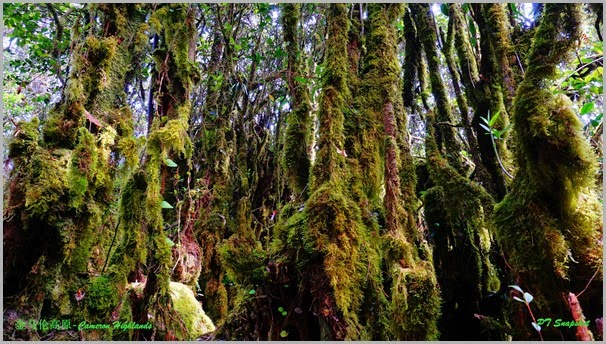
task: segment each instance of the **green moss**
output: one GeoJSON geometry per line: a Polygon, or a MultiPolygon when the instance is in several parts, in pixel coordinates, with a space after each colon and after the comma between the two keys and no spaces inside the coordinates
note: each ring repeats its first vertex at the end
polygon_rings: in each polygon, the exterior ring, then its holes
{"type": "Polygon", "coordinates": [[[364,229],[357,206],[349,199],[343,195],[339,185],[328,183],[321,187],[312,194],[306,205],[308,217],[308,225],[309,237],[315,245],[314,249],[324,254],[323,266],[333,291],[336,305],[342,313],[349,328],[351,338],[357,338],[356,334],[359,330],[357,313],[361,304],[363,295],[360,289],[364,283],[367,266],[363,246],[363,233],[364,229]]]}
{"type": "MultiPolygon", "coordinates": [[[[141,206],[145,201],[145,190],[147,186],[144,172],[138,171],[131,176],[124,187],[120,201],[119,210],[119,223],[116,229],[118,231],[115,251],[112,256],[106,259],[110,259],[107,270],[110,275],[120,283],[127,284],[130,273],[135,272],[144,264],[148,261],[148,246],[146,233],[141,230],[141,226],[144,222],[146,217],[145,208],[141,206]]],[[[121,313],[131,311],[123,307],[131,307],[129,303],[124,303],[121,313]]]]}
{"type": "MultiPolygon", "coordinates": [[[[461,76],[465,85],[471,85],[476,84],[479,80],[479,76],[478,65],[466,30],[466,19],[459,4],[450,4],[452,11],[455,28],[455,46],[461,67],[461,70],[469,72],[467,73],[461,73],[461,76]]],[[[471,95],[466,91],[468,97],[471,95]]]]}
{"type": "MultiPolygon", "coordinates": [[[[580,6],[547,4],[544,17],[536,33],[525,78],[518,89],[514,103],[515,136],[520,145],[515,159],[520,167],[513,184],[513,191],[496,207],[495,220],[497,237],[502,248],[507,254],[509,264],[525,289],[533,291],[538,309],[542,312],[552,312],[566,305],[559,296],[563,291],[583,289],[586,282],[586,276],[591,276],[601,265],[602,247],[598,242],[602,227],[600,206],[591,192],[596,165],[596,160],[589,144],[582,135],[582,127],[569,101],[562,96],[554,96],[548,91],[549,83],[555,76],[557,66],[565,59],[572,46],[572,42],[579,37],[580,6]]],[[[589,287],[587,293],[599,292],[589,287]]],[[[602,273],[597,273],[596,280],[601,279],[602,273]]]]}
{"type": "Polygon", "coordinates": [[[307,223],[308,215],[306,209],[297,210],[290,205],[286,205],[280,212],[280,217],[274,229],[274,233],[270,247],[270,255],[280,257],[294,257],[296,267],[301,271],[305,269],[309,263],[315,251],[315,243],[310,237],[307,228],[307,223]]]}
{"type": "Polygon", "coordinates": [[[497,273],[490,259],[491,239],[489,229],[493,206],[492,197],[480,186],[472,182],[455,170],[441,155],[435,142],[435,120],[432,113],[428,113],[426,143],[428,158],[428,167],[431,180],[436,186],[429,188],[424,197],[425,220],[434,245],[433,260],[440,285],[453,287],[443,289],[443,299],[442,312],[445,318],[453,319],[441,327],[447,339],[462,338],[465,334],[461,332],[465,328],[473,325],[473,314],[477,313],[480,302],[484,296],[501,288],[497,273]]]}
{"type": "Polygon", "coordinates": [[[70,186],[71,197],[70,199],[72,207],[79,208],[87,191],[89,190],[89,181],[92,183],[96,171],[98,158],[95,140],[94,136],[84,128],[80,128],[79,132],[78,143],[72,152],[72,160],[68,175],[70,186]]]}
{"type": "Polygon", "coordinates": [[[9,152],[8,156],[12,159],[26,159],[34,153],[39,144],[40,133],[39,132],[39,121],[37,117],[34,117],[30,122],[19,122],[17,130],[15,133],[15,137],[8,143],[9,152]]]}
{"type": "Polygon", "coordinates": [[[188,337],[183,339],[194,340],[204,334],[215,330],[215,327],[212,321],[205,313],[200,303],[196,300],[193,292],[190,288],[183,284],[175,282],[170,282],[170,294],[175,309],[185,324],[188,333],[188,337]]]}
{"type": "Polygon", "coordinates": [[[218,252],[223,266],[226,270],[228,277],[239,285],[246,287],[262,283],[266,279],[267,273],[265,265],[266,254],[259,242],[252,242],[239,235],[233,235],[226,243],[221,245],[218,252]]]}
{"type": "Polygon", "coordinates": [[[284,39],[287,45],[289,76],[288,83],[291,100],[290,107],[291,111],[287,118],[287,123],[284,141],[284,150],[283,163],[285,172],[289,181],[289,185],[295,195],[300,195],[307,185],[309,180],[310,160],[308,154],[311,130],[311,100],[307,86],[296,79],[306,74],[301,61],[299,47],[298,22],[300,11],[298,4],[284,4],[282,19],[284,30],[284,39]]]}
{"type": "Polygon", "coordinates": [[[107,315],[118,303],[120,296],[114,282],[104,275],[102,275],[91,280],[88,285],[85,296],[85,300],[87,307],[101,314],[107,315]]]}
{"type": "Polygon", "coordinates": [[[318,117],[321,134],[317,142],[318,150],[316,156],[316,161],[312,169],[311,190],[317,189],[322,183],[344,177],[343,168],[346,159],[336,151],[344,149],[344,135],[343,131],[344,121],[343,113],[346,106],[346,101],[350,96],[347,85],[348,75],[348,64],[347,49],[349,22],[346,14],[347,10],[345,5],[329,5],[327,19],[330,33],[327,41],[326,62],[325,73],[323,77],[323,83],[324,87],[320,99],[320,108],[318,112],[318,117]]]}
{"type": "Polygon", "coordinates": [[[67,150],[56,150],[52,153],[42,149],[37,149],[31,159],[31,163],[28,167],[29,172],[25,194],[25,208],[31,216],[42,218],[46,217],[51,209],[55,209],[64,207],[69,186],[67,178],[68,172],[68,165],[71,158],[71,151],[67,150]]]}
{"type": "Polygon", "coordinates": [[[502,88],[502,93],[507,111],[511,106],[515,90],[516,82],[513,75],[512,69],[510,65],[510,59],[515,57],[510,36],[511,28],[509,24],[506,8],[503,4],[492,4],[482,6],[483,13],[489,30],[492,34],[487,35],[493,49],[496,61],[499,69],[502,73],[502,77],[499,78],[499,82],[502,88]]]}
{"type": "Polygon", "coordinates": [[[392,273],[394,277],[394,282],[391,292],[392,296],[392,300],[390,304],[390,309],[396,333],[396,338],[403,340],[437,340],[439,334],[436,321],[440,316],[440,311],[441,299],[440,292],[433,268],[430,263],[421,263],[417,267],[403,269],[399,267],[394,267],[392,273]],[[434,319],[434,321],[428,321],[428,319],[434,319]]]}
{"type": "MultiPolygon", "coordinates": [[[[436,45],[437,35],[431,19],[429,15],[429,6],[426,4],[415,4],[410,6],[415,14],[415,22],[417,26],[419,39],[423,46],[425,53],[429,70],[429,78],[432,92],[434,96],[436,105],[436,117],[438,122],[456,123],[440,71],[440,61],[436,45]]],[[[462,146],[456,135],[455,128],[447,125],[441,125],[439,129],[439,135],[437,138],[438,147],[446,151],[448,162],[458,171],[462,173],[465,169],[463,164],[463,160],[460,154],[462,146]]]]}

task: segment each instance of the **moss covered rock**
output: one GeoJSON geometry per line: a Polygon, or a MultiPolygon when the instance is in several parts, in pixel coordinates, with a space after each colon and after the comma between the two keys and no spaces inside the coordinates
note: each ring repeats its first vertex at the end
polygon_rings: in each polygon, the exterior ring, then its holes
{"type": "Polygon", "coordinates": [[[176,282],[170,282],[170,293],[174,308],[181,317],[189,333],[189,339],[194,339],[206,333],[214,331],[215,327],[212,321],[205,313],[200,303],[196,299],[192,290],[184,284],[176,282]]]}

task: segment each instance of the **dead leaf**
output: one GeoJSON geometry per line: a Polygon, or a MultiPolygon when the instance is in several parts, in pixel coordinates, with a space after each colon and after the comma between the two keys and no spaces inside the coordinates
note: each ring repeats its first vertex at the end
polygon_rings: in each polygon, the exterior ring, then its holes
{"type": "Polygon", "coordinates": [[[85,109],[84,108],[84,113],[87,119],[88,120],[92,123],[99,127],[102,127],[102,125],[100,121],[89,112],[85,109]]]}
{"type": "Polygon", "coordinates": [[[336,149],[337,153],[341,155],[346,158],[348,157],[348,156],[345,150],[341,150],[337,147],[336,149]]]}

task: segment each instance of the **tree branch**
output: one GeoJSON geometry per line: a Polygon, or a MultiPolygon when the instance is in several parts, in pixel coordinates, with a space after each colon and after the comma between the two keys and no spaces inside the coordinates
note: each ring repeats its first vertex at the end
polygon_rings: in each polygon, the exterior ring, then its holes
{"type": "Polygon", "coordinates": [[[55,68],[55,72],[58,78],[62,85],[66,85],[61,75],[61,66],[60,61],[61,49],[60,44],[63,38],[64,27],[55,9],[52,4],[46,2],[46,6],[54,20],[56,27],[56,34],[54,42],[53,51],[53,55],[56,61],[55,68]]]}

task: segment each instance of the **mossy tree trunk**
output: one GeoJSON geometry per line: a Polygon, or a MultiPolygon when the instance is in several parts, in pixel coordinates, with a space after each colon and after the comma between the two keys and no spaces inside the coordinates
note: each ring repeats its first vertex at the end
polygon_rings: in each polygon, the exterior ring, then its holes
{"type": "MultiPolygon", "coordinates": [[[[169,161],[177,160],[186,167],[191,156],[192,146],[187,133],[191,106],[189,98],[191,88],[199,77],[197,70],[193,63],[196,33],[193,22],[193,8],[186,5],[164,5],[155,9],[150,18],[151,27],[159,36],[159,46],[153,53],[156,68],[154,89],[158,90],[155,100],[156,107],[147,142],[145,159],[143,164],[128,181],[127,188],[122,198],[122,210],[121,221],[126,239],[118,250],[123,254],[115,258],[109,271],[122,281],[121,288],[133,290],[139,283],[143,284],[141,294],[131,291],[133,297],[118,309],[122,316],[130,316],[132,321],[143,324],[153,319],[155,326],[151,329],[133,331],[132,339],[188,339],[188,330],[172,303],[169,288],[172,266],[172,246],[176,245],[169,238],[165,226],[177,221],[182,214],[166,208],[174,206],[166,201],[174,202],[172,186],[178,185],[179,167],[170,166],[169,161]],[[129,247],[136,252],[133,258],[129,253],[129,247]],[[173,167],[177,175],[171,177],[173,167]]],[[[174,249],[185,248],[192,258],[198,257],[200,249],[193,240],[192,226],[184,221],[184,228],[177,227],[178,235],[173,237],[178,244],[174,249]]],[[[193,271],[189,273],[197,277],[197,273],[193,271]]],[[[189,283],[194,283],[190,277],[189,283]]]]}
{"type": "Polygon", "coordinates": [[[194,138],[195,150],[197,154],[196,161],[201,162],[205,160],[196,176],[197,186],[203,191],[205,208],[196,224],[197,236],[202,248],[202,263],[199,283],[205,298],[205,309],[213,320],[218,325],[222,324],[227,314],[228,306],[228,293],[224,283],[226,276],[221,264],[217,250],[221,242],[227,234],[227,221],[230,217],[230,211],[231,193],[233,181],[229,168],[232,160],[231,151],[231,133],[229,125],[229,111],[226,104],[221,104],[220,99],[227,96],[227,83],[224,78],[229,77],[225,65],[232,57],[226,49],[226,44],[221,31],[221,23],[225,20],[224,5],[216,4],[209,11],[209,16],[213,17],[215,23],[212,28],[212,42],[210,54],[210,59],[206,72],[210,76],[205,86],[206,98],[202,112],[203,121],[194,138]]]}
{"type": "Polygon", "coordinates": [[[502,314],[487,314],[481,302],[491,293],[500,290],[499,278],[491,260],[491,245],[493,240],[489,228],[493,205],[493,199],[482,187],[468,179],[467,170],[459,159],[453,158],[460,155],[460,146],[452,143],[456,138],[454,129],[450,126],[443,126],[454,120],[440,74],[436,44],[437,35],[431,23],[429,7],[425,5],[410,5],[428,61],[432,92],[436,100],[436,116],[431,110],[426,113],[426,151],[428,162],[429,177],[433,186],[427,190],[424,199],[425,218],[431,240],[434,245],[433,260],[440,285],[445,287],[442,293],[442,315],[440,326],[442,339],[458,340],[469,337],[474,328],[482,327],[486,330],[484,335],[478,335],[475,339],[504,339],[505,326],[499,326],[499,322],[503,320],[502,314]],[[451,140],[444,140],[445,136],[451,136],[451,140]]]}
{"type": "Polygon", "coordinates": [[[477,14],[475,18],[481,33],[480,48],[481,58],[479,62],[479,78],[474,85],[465,85],[474,93],[471,97],[474,113],[472,125],[476,133],[483,164],[487,169],[491,177],[491,192],[497,200],[502,199],[507,191],[506,173],[501,169],[510,167],[510,154],[506,144],[509,133],[505,132],[501,139],[492,138],[481,125],[486,125],[482,119],[498,116],[492,128],[502,130],[509,125],[509,118],[505,101],[507,93],[503,88],[509,89],[512,85],[505,86],[506,82],[511,83],[511,73],[509,68],[500,64],[509,42],[504,22],[506,19],[503,6],[498,4],[472,6],[477,14]]]}
{"type": "Polygon", "coordinates": [[[505,54],[507,48],[496,45],[509,42],[503,23],[493,21],[502,20],[503,10],[501,6],[474,6],[476,16],[482,37],[480,41],[481,58],[478,62],[467,33],[469,25],[475,25],[470,16],[466,21],[466,16],[463,12],[460,5],[452,4],[449,12],[455,34],[455,47],[460,63],[462,83],[465,87],[465,94],[473,113],[473,117],[470,123],[474,131],[474,136],[477,140],[477,148],[482,159],[475,179],[484,184],[489,192],[498,200],[502,199],[507,191],[507,183],[506,176],[502,168],[509,168],[509,154],[505,141],[508,136],[506,132],[501,140],[494,139],[495,148],[491,137],[481,125],[485,125],[482,118],[498,116],[493,128],[503,130],[509,123],[507,112],[505,105],[503,87],[507,83],[507,89],[512,86],[511,73],[501,73],[502,66],[499,65],[501,54],[505,54]],[[491,14],[490,20],[485,19],[487,12],[491,14]],[[503,81],[506,77],[507,82],[503,81]]]}
{"type": "Polygon", "coordinates": [[[298,198],[304,195],[309,179],[309,173],[311,164],[308,154],[310,148],[311,120],[311,102],[307,85],[300,80],[305,78],[299,46],[300,42],[299,35],[298,19],[300,15],[299,5],[293,4],[284,4],[282,20],[284,28],[284,39],[287,45],[288,60],[287,77],[287,82],[291,99],[290,105],[292,109],[287,118],[286,131],[285,135],[288,139],[284,141],[284,169],[289,182],[288,184],[294,197],[298,198]]]}
{"type": "MultiPolygon", "coordinates": [[[[384,338],[390,338],[402,340],[427,340],[437,338],[438,334],[436,323],[439,313],[440,297],[434,270],[431,263],[427,246],[416,227],[415,207],[417,203],[414,187],[416,180],[408,139],[406,115],[403,108],[399,62],[397,56],[397,46],[395,22],[402,14],[404,8],[401,4],[383,5],[372,4],[368,6],[369,22],[367,41],[368,54],[364,58],[364,66],[360,93],[363,100],[361,106],[363,115],[373,121],[376,133],[365,137],[378,149],[379,161],[384,165],[383,174],[376,183],[385,187],[385,194],[381,208],[370,210],[383,212],[385,219],[385,227],[383,255],[386,278],[386,285],[390,286],[386,292],[389,304],[387,316],[391,319],[389,330],[384,338]],[[414,325],[418,323],[424,323],[423,329],[414,325]]],[[[380,166],[362,165],[368,169],[381,170],[380,166]]],[[[370,199],[377,197],[377,190],[369,189],[376,193],[368,195],[370,199]]],[[[362,151],[367,155],[373,151],[362,151]]]]}
{"type": "Polygon", "coordinates": [[[428,67],[430,71],[429,79],[432,92],[436,102],[436,116],[439,126],[436,139],[439,149],[444,151],[448,151],[447,159],[454,168],[464,175],[468,167],[464,166],[464,162],[461,155],[462,145],[454,127],[456,123],[450,106],[449,105],[447,92],[440,71],[440,61],[436,44],[437,40],[437,33],[434,25],[433,25],[429,6],[425,4],[411,4],[411,9],[414,14],[414,19],[426,58],[428,67]]]}
{"type": "MultiPolygon", "coordinates": [[[[516,284],[536,298],[531,304],[534,314],[541,317],[572,317],[567,294],[585,292],[578,299],[588,320],[601,315],[600,304],[602,279],[601,206],[593,193],[596,160],[591,148],[582,135],[582,126],[566,96],[554,96],[549,89],[560,63],[564,61],[580,34],[581,6],[573,4],[547,4],[533,42],[524,79],[517,91],[514,103],[514,133],[518,146],[516,161],[519,167],[511,191],[496,208],[495,221],[499,242],[507,257],[516,284]]],[[[532,320],[526,312],[520,310],[518,305],[511,305],[511,319],[515,326],[514,339],[536,338],[536,332],[528,325],[532,320]]],[[[543,339],[575,339],[574,330],[550,327],[542,329],[543,339]]]]}
{"type": "MultiPolygon", "coordinates": [[[[113,192],[117,179],[137,165],[137,147],[133,135],[133,126],[130,109],[124,105],[125,87],[130,81],[130,69],[136,68],[141,54],[145,51],[148,25],[144,23],[146,13],[144,5],[90,5],[88,10],[100,18],[100,26],[92,22],[89,35],[84,35],[75,28],[77,41],[72,56],[72,71],[61,101],[52,111],[40,130],[38,119],[22,124],[18,135],[10,144],[10,155],[15,165],[11,178],[8,215],[5,219],[5,282],[10,281],[10,287],[6,292],[17,297],[7,306],[16,308],[21,317],[34,320],[51,319],[80,319],[94,322],[106,320],[118,302],[118,291],[115,281],[105,275],[94,277],[106,266],[111,254],[108,250],[116,225],[116,215],[113,210],[116,203],[116,196],[113,192]],[[25,245],[34,249],[25,250],[25,245]]],[[[112,331],[90,331],[79,335],[87,339],[111,338],[112,331]]],[[[40,339],[35,331],[23,333],[27,339],[40,339]]],[[[67,331],[55,339],[74,339],[67,331]]]]}

